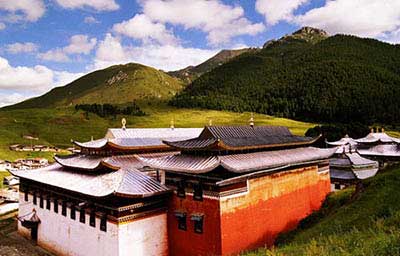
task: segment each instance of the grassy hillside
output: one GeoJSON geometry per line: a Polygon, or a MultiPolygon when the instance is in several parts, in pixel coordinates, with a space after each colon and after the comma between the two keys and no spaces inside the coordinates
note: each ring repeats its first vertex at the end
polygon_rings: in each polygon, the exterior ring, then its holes
{"type": "Polygon", "coordinates": [[[400,255],[400,193],[398,188],[400,187],[400,167],[395,167],[364,182],[365,186],[365,190],[359,197],[354,200],[351,199],[352,190],[347,190],[336,193],[330,195],[322,210],[303,221],[302,226],[297,230],[281,237],[280,245],[277,246],[272,250],[261,249],[257,251],[245,253],[246,256],[277,255],[294,256],[302,255],[313,256],[325,255],[329,256],[346,255],[374,256],[383,255],[400,255]]]}
{"type": "Polygon", "coordinates": [[[129,64],[112,66],[103,70],[99,70],[84,76],[65,86],[52,89],[51,91],[39,97],[27,100],[18,104],[10,106],[5,109],[43,108],[81,104],[105,103],[118,104],[130,103],[134,100],[167,100],[173,97],[179,91],[183,88],[183,83],[179,80],[170,76],[163,72],[140,64],[131,63],[129,64]]]}
{"type": "MultiPolygon", "coordinates": [[[[7,159],[12,160],[18,158],[27,156],[28,153],[8,151],[9,144],[20,143],[28,144],[31,142],[22,138],[24,135],[29,134],[39,137],[38,144],[50,144],[64,148],[72,146],[70,139],[85,141],[90,140],[92,135],[95,139],[103,137],[108,127],[121,127],[121,121],[122,117],[127,118],[127,127],[169,127],[171,120],[174,120],[175,127],[202,127],[208,124],[211,118],[213,125],[234,124],[247,124],[250,117],[250,113],[238,113],[223,111],[188,109],[181,109],[165,106],[165,104],[152,104],[148,103],[142,107],[147,114],[144,116],[116,116],[116,118],[102,118],[94,114],[89,113],[87,117],[82,111],[76,111],[72,108],[35,109],[7,110],[0,111],[0,121],[2,125],[0,127],[0,159],[7,159]]],[[[313,124],[295,121],[282,118],[276,118],[261,114],[255,116],[256,124],[261,125],[287,125],[295,134],[304,134],[307,129],[313,126],[313,124]]],[[[50,158],[53,154],[49,153],[40,154],[40,152],[29,156],[42,156],[50,158]]]]}
{"type": "MultiPolygon", "coordinates": [[[[400,108],[400,68],[400,46],[387,44],[376,40],[359,38],[351,36],[337,35],[323,39],[317,36],[300,36],[296,34],[292,36],[287,36],[278,41],[265,46],[262,50],[254,53],[245,53],[203,75],[185,88],[171,103],[175,106],[184,107],[192,106],[202,108],[238,111],[254,111],[260,113],[297,119],[330,122],[352,122],[357,121],[367,123],[399,123],[398,112],[400,108]]],[[[315,31],[306,31],[304,33],[315,33],[315,31]]]]}
{"type": "Polygon", "coordinates": [[[229,50],[223,50],[218,53],[214,56],[202,63],[196,66],[190,66],[180,70],[168,72],[172,76],[176,77],[188,83],[189,83],[201,76],[203,74],[210,71],[215,68],[246,52],[255,52],[259,50],[255,48],[254,49],[250,48],[243,48],[245,49],[229,50]]]}

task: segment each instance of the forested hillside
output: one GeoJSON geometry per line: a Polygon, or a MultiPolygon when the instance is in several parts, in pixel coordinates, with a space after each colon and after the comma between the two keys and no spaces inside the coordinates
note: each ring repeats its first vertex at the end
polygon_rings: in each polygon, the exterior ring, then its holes
{"type": "Polygon", "coordinates": [[[261,51],[254,53],[245,53],[229,62],[216,68],[197,79],[171,101],[172,105],[182,107],[196,107],[239,111],[253,111],[278,116],[307,120],[333,122],[392,123],[399,123],[400,95],[400,46],[387,44],[376,40],[358,38],[353,36],[337,35],[314,42],[297,37],[286,37],[265,46],[261,51]]]}

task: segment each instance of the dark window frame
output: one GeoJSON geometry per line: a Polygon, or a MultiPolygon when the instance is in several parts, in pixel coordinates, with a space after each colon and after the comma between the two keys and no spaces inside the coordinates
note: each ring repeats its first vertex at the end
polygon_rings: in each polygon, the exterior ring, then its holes
{"type": "Polygon", "coordinates": [[[79,219],[81,223],[85,223],[86,221],[86,213],[84,208],[81,208],[80,211],[80,215],[79,219]]]}
{"type": "Polygon", "coordinates": [[[54,199],[54,207],[53,208],[55,213],[56,213],[60,212],[58,210],[59,204],[58,203],[58,199],[54,199]]]}
{"type": "Polygon", "coordinates": [[[70,209],[70,218],[74,220],[76,219],[76,209],[74,204],[71,204],[70,209]]]}
{"type": "Polygon", "coordinates": [[[194,183],[193,186],[193,200],[198,201],[203,201],[203,188],[201,183],[199,181],[198,183],[194,183]]]}
{"type": "Polygon", "coordinates": [[[100,224],[100,230],[106,232],[107,232],[107,214],[105,214],[101,217],[100,224]]]}
{"type": "Polygon", "coordinates": [[[187,214],[185,213],[180,212],[176,212],[175,215],[177,219],[178,223],[178,229],[181,230],[186,231],[187,229],[187,214]]]}
{"type": "Polygon", "coordinates": [[[91,210],[90,214],[89,223],[90,226],[95,227],[96,225],[96,217],[95,210],[91,210]]]}
{"type": "Polygon", "coordinates": [[[29,195],[28,191],[26,189],[24,192],[24,199],[25,201],[29,201],[28,195],[29,195]]]}
{"type": "Polygon", "coordinates": [[[62,201],[62,209],[61,213],[63,216],[67,216],[67,205],[66,201],[62,201]]]}
{"type": "Polygon", "coordinates": [[[186,197],[185,186],[186,185],[184,180],[182,179],[181,179],[177,181],[177,196],[181,198],[185,198],[186,197]]]}
{"type": "Polygon", "coordinates": [[[33,204],[36,205],[37,205],[37,196],[35,192],[33,194],[33,204]]]}
{"type": "Polygon", "coordinates": [[[193,221],[193,225],[194,231],[196,234],[203,234],[204,230],[204,216],[198,215],[192,215],[191,220],[193,221]]]}
{"type": "Polygon", "coordinates": [[[341,185],[337,183],[336,184],[335,182],[334,187],[336,190],[340,190],[341,189],[341,185]]]}
{"type": "Polygon", "coordinates": [[[39,197],[39,206],[40,208],[44,208],[44,199],[42,194],[40,194],[39,197]]]}
{"type": "Polygon", "coordinates": [[[51,209],[51,202],[50,197],[47,197],[46,200],[46,209],[49,210],[51,209]]]}

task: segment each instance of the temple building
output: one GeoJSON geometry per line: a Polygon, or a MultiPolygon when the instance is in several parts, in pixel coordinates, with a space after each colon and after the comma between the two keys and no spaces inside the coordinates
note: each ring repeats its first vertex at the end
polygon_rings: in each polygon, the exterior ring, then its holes
{"type": "Polygon", "coordinates": [[[330,160],[330,173],[332,188],[332,190],[339,190],[351,185],[356,185],[359,181],[375,176],[379,169],[379,165],[377,161],[374,161],[363,157],[355,150],[345,150],[345,151],[341,153],[336,153],[330,160]]]}
{"type": "Polygon", "coordinates": [[[371,132],[366,136],[362,138],[357,139],[353,139],[347,136],[338,141],[332,142],[326,142],[328,146],[339,147],[337,153],[341,153],[344,149],[348,151],[350,149],[356,149],[357,153],[366,158],[380,162],[379,163],[380,167],[384,167],[386,164],[400,161],[400,139],[392,137],[385,132],[382,127],[381,131],[371,129],[371,132]]]}
{"type": "Polygon", "coordinates": [[[18,233],[37,241],[40,246],[60,255],[229,255],[266,245],[272,245],[278,234],[295,228],[298,222],[320,207],[326,196],[330,192],[329,159],[337,149],[320,149],[311,146],[318,139],[293,135],[286,127],[262,126],[208,126],[203,129],[127,129],[123,123],[123,129],[109,129],[105,138],[82,143],[74,142],[81,150],[79,154],[55,157],[55,163],[47,167],[32,171],[10,171],[21,181],[18,233]]]}

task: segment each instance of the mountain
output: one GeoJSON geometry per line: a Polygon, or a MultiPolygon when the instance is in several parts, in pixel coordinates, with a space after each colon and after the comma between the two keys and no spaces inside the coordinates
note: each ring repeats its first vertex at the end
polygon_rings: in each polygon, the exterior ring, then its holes
{"type": "Polygon", "coordinates": [[[183,88],[184,84],[179,80],[161,71],[139,64],[132,63],[124,65],[118,65],[93,72],[82,77],[65,86],[55,88],[42,96],[30,99],[5,108],[7,109],[38,108],[42,108],[62,106],[68,106],[78,104],[108,103],[113,104],[122,104],[138,100],[150,100],[154,99],[161,100],[167,100],[173,97],[179,91],[183,88]]]}
{"type": "Polygon", "coordinates": [[[245,49],[227,50],[223,50],[218,53],[214,56],[202,63],[196,66],[189,66],[183,69],[175,71],[168,72],[169,75],[176,77],[188,83],[192,82],[194,80],[199,77],[203,74],[210,71],[215,68],[244,53],[249,52],[254,52],[259,49],[253,48],[243,48],[245,49]]]}
{"type": "Polygon", "coordinates": [[[346,35],[337,35],[328,37],[326,33],[318,29],[304,28],[290,35],[286,36],[272,43],[267,43],[262,50],[241,55],[219,66],[195,80],[190,84],[170,102],[171,105],[181,107],[194,107],[223,110],[244,111],[253,111],[278,116],[321,122],[351,122],[399,124],[398,110],[400,107],[400,46],[381,42],[377,40],[360,38],[346,35]]]}

